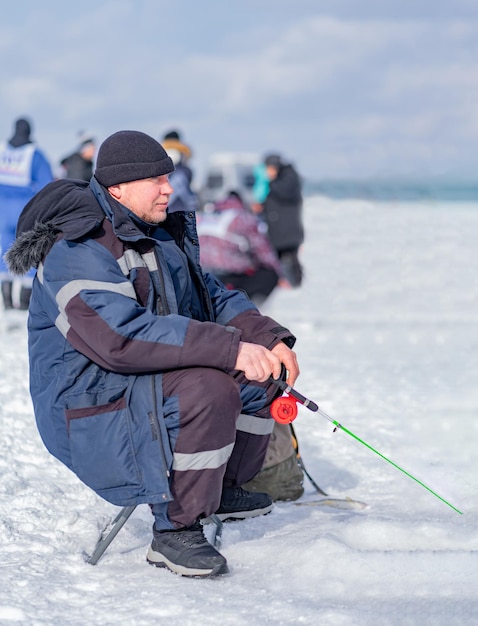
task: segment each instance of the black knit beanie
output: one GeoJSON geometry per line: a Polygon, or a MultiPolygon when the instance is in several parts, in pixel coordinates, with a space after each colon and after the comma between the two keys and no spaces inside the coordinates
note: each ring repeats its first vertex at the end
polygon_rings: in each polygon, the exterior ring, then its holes
{"type": "Polygon", "coordinates": [[[103,186],[107,187],[117,184],[168,174],[174,171],[174,165],[171,159],[158,141],[146,134],[138,131],[125,130],[116,132],[105,140],[99,148],[96,164],[95,177],[103,186]]]}
{"type": "Polygon", "coordinates": [[[18,118],[15,123],[15,129],[14,134],[10,140],[9,139],[9,144],[13,147],[20,147],[27,144],[31,143],[30,135],[31,133],[31,124],[27,119],[23,118],[18,118]]]}
{"type": "Polygon", "coordinates": [[[264,158],[264,162],[266,166],[272,166],[277,168],[281,167],[283,163],[282,162],[281,156],[277,154],[269,154],[264,158]]]}
{"type": "Polygon", "coordinates": [[[173,139],[179,141],[181,140],[179,132],[176,130],[172,130],[168,132],[163,136],[163,140],[173,139]]]}

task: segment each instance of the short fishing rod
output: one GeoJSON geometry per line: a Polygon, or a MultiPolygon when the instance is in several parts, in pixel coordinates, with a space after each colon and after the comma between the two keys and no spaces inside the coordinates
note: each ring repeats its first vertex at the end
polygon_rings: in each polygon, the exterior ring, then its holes
{"type": "Polygon", "coordinates": [[[298,402],[313,412],[316,412],[335,426],[333,432],[341,430],[376,454],[427,490],[458,513],[463,514],[461,511],[446,500],[424,483],[377,450],[369,444],[320,409],[318,405],[301,394],[281,379],[277,379],[270,378],[270,380],[280,388],[286,395],[278,398],[271,403],[271,415],[278,423],[285,424],[289,424],[296,418],[298,413],[297,402],[298,402]]]}

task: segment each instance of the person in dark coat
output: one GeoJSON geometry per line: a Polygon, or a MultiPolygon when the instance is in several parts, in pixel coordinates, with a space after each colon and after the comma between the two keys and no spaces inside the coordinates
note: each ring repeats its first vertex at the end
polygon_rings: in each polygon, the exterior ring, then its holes
{"type": "Polygon", "coordinates": [[[94,159],[96,148],[95,138],[90,135],[83,134],[79,147],[75,152],[62,159],[60,163],[64,170],[64,174],[66,178],[89,181],[93,174],[94,159]]]}
{"type": "Polygon", "coordinates": [[[270,414],[270,404],[281,392],[271,379],[286,378],[292,386],[299,373],[292,332],[262,314],[241,291],[228,291],[218,279],[201,270],[194,212],[167,211],[172,190],[168,177],[175,168],[160,142],[138,131],[118,131],[105,140],[99,149],[95,173],[89,183],[62,178],[49,184],[27,204],[18,222],[16,240],[6,255],[11,271],[20,275],[32,266],[36,267],[29,313],[30,388],[38,428],[47,449],[99,495],[119,507],[149,503],[154,517],[153,540],[147,556],[149,563],[191,577],[217,576],[228,572],[226,559],[205,539],[200,521],[215,513],[220,519],[241,519],[270,512],[273,500],[266,493],[251,493],[240,487],[260,470],[274,422],[270,414]]]}
{"type": "Polygon", "coordinates": [[[258,203],[253,205],[255,212],[261,213],[267,225],[269,238],[278,255],[284,269],[285,275],[291,285],[296,288],[301,285],[303,274],[302,266],[299,260],[299,249],[304,240],[304,229],[302,219],[302,187],[300,177],[292,165],[284,162],[279,154],[270,154],[264,158],[265,172],[269,185],[269,190],[262,204],[258,203]]]}

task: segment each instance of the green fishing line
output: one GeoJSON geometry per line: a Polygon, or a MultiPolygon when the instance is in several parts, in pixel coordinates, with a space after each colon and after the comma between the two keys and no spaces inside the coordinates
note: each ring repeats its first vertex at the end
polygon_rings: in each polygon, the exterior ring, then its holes
{"type": "Polygon", "coordinates": [[[449,502],[442,497],[421,481],[401,467],[378,451],[366,442],[342,425],[333,419],[332,422],[337,428],[339,428],[356,440],[396,468],[402,472],[407,476],[412,479],[454,510],[460,514],[464,514],[449,502]]]}

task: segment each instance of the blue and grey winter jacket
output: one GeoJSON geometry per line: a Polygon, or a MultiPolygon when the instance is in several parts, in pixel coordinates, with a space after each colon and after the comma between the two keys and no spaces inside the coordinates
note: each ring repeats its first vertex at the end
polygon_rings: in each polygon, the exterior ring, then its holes
{"type": "Polygon", "coordinates": [[[231,372],[235,364],[240,340],[253,341],[270,348],[282,340],[292,346],[294,339],[290,332],[259,312],[243,293],[229,291],[212,275],[201,272],[194,213],[172,213],[160,227],[143,223],[112,198],[94,177],[89,184],[64,179],[52,182],[36,195],[24,209],[18,224],[16,241],[6,256],[12,273],[23,274],[32,266],[37,268],[30,305],[29,325],[30,388],[39,431],[48,450],[76,473],[78,477],[108,501],[118,505],[163,502],[171,500],[168,482],[174,443],[168,436],[162,419],[162,396],[161,371],[202,365],[231,372]]]}

